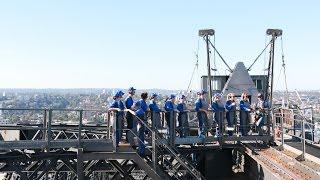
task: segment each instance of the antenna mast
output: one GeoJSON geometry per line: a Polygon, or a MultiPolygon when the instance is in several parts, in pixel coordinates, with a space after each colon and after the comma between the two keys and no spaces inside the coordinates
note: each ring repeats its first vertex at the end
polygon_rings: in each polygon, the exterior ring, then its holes
{"type": "MultiPolygon", "coordinates": [[[[268,73],[266,86],[266,98],[265,100],[269,103],[270,103],[269,108],[272,109],[273,107],[273,102],[272,104],[273,96],[273,90],[274,72],[274,57],[275,51],[274,53],[275,45],[275,40],[282,35],[282,30],[278,29],[267,29],[266,34],[271,37],[270,45],[271,43],[269,58],[268,69],[268,73]]],[[[273,139],[275,139],[275,119],[274,121],[272,117],[272,129],[273,139]]],[[[268,134],[270,134],[270,127],[268,127],[268,134]]]]}
{"type": "Polygon", "coordinates": [[[199,30],[199,36],[204,38],[204,39],[206,43],[207,55],[207,63],[208,75],[208,79],[207,83],[208,89],[209,90],[208,93],[209,97],[208,102],[211,102],[212,94],[212,80],[211,73],[210,56],[209,37],[209,36],[213,36],[215,33],[216,32],[212,29],[202,29],[204,30],[199,30]]]}
{"type": "Polygon", "coordinates": [[[274,54],[275,44],[275,40],[282,35],[282,30],[278,29],[267,29],[266,34],[271,37],[270,45],[271,43],[269,58],[268,70],[268,74],[266,86],[266,96],[265,94],[266,99],[270,104],[270,108],[272,108],[273,89],[274,73],[274,54]]]}

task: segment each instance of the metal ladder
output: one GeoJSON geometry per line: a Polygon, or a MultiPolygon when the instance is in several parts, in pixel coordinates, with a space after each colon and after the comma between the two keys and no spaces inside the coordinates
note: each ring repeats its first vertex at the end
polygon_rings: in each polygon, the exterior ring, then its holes
{"type": "Polygon", "coordinates": [[[171,180],[171,178],[180,179],[184,179],[186,175],[193,179],[201,180],[205,179],[203,175],[186,159],[179,154],[177,150],[174,147],[170,146],[168,142],[163,140],[164,139],[158,131],[152,129],[147,123],[140,119],[141,118],[136,117],[140,123],[144,125],[147,131],[151,134],[152,138],[148,139],[151,140],[151,144],[152,144],[151,148],[147,148],[151,151],[152,155],[152,159],[151,161],[153,164],[153,168],[156,168],[156,171],[159,171],[159,168],[165,171],[167,175],[169,175],[171,180]],[[162,159],[164,163],[157,163],[159,162],[158,158],[160,157],[156,155],[159,155],[165,158],[162,159]]]}

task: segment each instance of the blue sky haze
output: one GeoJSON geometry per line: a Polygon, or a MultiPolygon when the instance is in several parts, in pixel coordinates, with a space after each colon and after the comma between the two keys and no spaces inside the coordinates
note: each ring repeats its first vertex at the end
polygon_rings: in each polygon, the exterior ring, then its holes
{"type": "MultiPolygon", "coordinates": [[[[216,32],[216,46],[228,63],[233,67],[237,61],[243,61],[247,67],[265,46],[266,39],[265,32],[267,28],[281,28],[284,32],[283,41],[289,89],[320,89],[319,71],[320,13],[320,1],[291,1],[287,0],[279,1],[274,0],[266,1],[185,1],[181,0],[173,1],[166,0],[160,1],[110,1],[58,0],[54,1],[32,0],[28,1],[18,0],[16,1],[0,1],[0,88],[111,88],[116,87],[125,88],[132,86],[144,88],[186,89],[195,63],[195,52],[199,43],[199,72],[195,74],[197,78],[206,72],[205,44],[198,36],[198,30],[204,28],[214,28],[216,32]]],[[[281,64],[281,46],[279,38],[276,45],[276,66],[275,77],[276,89],[284,89],[283,76],[279,76],[281,64]]],[[[263,73],[265,61],[264,54],[250,73],[259,74],[263,73]]],[[[216,74],[226,74],[226,68],[217,57],[216,65],[219,70],[216,74]]],[[[198,89],[199,81],[195,80],[192,87],[198,89]]]]}

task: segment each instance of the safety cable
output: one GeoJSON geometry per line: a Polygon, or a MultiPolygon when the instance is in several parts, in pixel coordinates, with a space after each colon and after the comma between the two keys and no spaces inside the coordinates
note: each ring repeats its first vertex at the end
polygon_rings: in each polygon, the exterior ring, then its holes
{"type": "Polygon", "coordinates": [[[286,98],[288,104],[289,102],[289,94],[287,84],[286,71],[285,66],[284,55],[283,40],[281,35],[281,52],[282,64],[279,74],[276,84],[275,88],[277,85],[278,87],[278,83],[279,83],[282,72],[283,69],[284,80],[285,86],[285,91],[284,95],[287,99],[286,98]]]}
{"type": "Polygon", "coordinates": [[[275,87],[277,87],[280,80],[281,75],[282,73],[283,67],[281,67],[278,77],[276,82],[275,87]]]}
{"type": "Polygon", "coordinates": [[[196,53],[196,56],[197,60],[192,73],[191,78],[188,85],[187,90],[187,92],[189,92],[191,85],[193,81],[195,71],[198,69],[198,56],[196,53]]]}
{"type": "Polygon", "coordinates": [[[193,70],[189,83],[187,89],[187,93],[188,93],[191,87],[192,81],[193,83],[194,74],[197,69],[198,72],[198,67],[199,63],[198,65],[199,59],[199,55],[198,57],[199,53],[199,44],[200,38],[198,38],[198,40],[197,51],[195,52],[196,62],[196,63],[193,70]]]}
{"type": "Polygon", "coordinates": [[[210,40],[211,39],[208,40],[210,44],[221,59],[225,65],[226,65],[230,72],[234,72],[233,71],[230,67],[226,62],[224,59],[213,44],[210,40]]]}
{"type": "Polygon", "coordinates": [[[257,61],[260,57],[265,51],[271,43],[273,41],[271,40],[265,47],[262,51],[253,62],[249,67],[247,70],[250,71],[252,67],[257,61]]]}
{"type": "MultiPolygon", "coordinates": [[[[264,75],[266,75],[266,71],[267,67],[266,68],[267,62],[267,51],[265,51],[264,54],[264,66],[263,67],[264,75]]],[[[268,37],[266,33],[265,38],[264,46],[266,46],[267,45],[268,37]]]]}
{"type": "MultiPolygon", "coordinates": [[[[287,96],[289,97],[289,95],[287,83],[286,71],[284,57],[284,52],[283,43],[283,39],[281,35],[281,46],[282,60],[282,66],[284,70],[285,85],[286,89],[287,96]]],[[[289,99],[288,100],[289,102],[289,99]]]]}
{"type": "MultiPolygon", "coordinates": [[[[217,71],[218,73],[218,70],[216,64],[216,53],[214,50],[213,57],[213,66],[214,74],[215,76],[217,71]]],[[[213,41],[214,41],[213,44],[215,47],[216,43],[216,37],[214,33],[213,38],[214,38],[213,41]]]]}

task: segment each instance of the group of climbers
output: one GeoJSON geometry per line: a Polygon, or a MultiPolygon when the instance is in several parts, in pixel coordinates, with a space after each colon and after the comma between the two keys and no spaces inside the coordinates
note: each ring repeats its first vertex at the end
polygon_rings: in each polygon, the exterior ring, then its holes
{"type": "Polygon", "coordinates": [[[251,112],[256,112],[255,121],[259,134],[263,133],[262,132],[261,128],[266,121],[266,109],[268,108],[268,104],[264,99],[262,94],[258,94],[258,102],[253,105],[250,103],[248,93],[242,93],[240,102],[238,107],[234,93],[229,93],[225,104],[222,103],[222,95],[217,93],[212,98],[211,104],[209,103],[206,97],[207,92],[203,90],[197,93],[198,97],[195,103],[195,108],[193,109],[187,107],[185,95],[181,95],[177,104],[176,103],[176,95],[170,95],[166,100],[162,111],[158,104],[158,94],[154,93],[149,97],[150,101],[151,102],[147,103],[148,93],[146,92],[141,93],[141,99],[137,101],[133,99],[136,89],[131,86],[128,91],[128,95],[123,103],[122,99],[124,94],[123,91],[116,92],[113,98],[114,100],[108,110],[117,112],[115,116],[114,127],[117,127],[114,134],[116,146],[118,146],[123,131],[125,118],[127,123],[126,134],[126,141],[134,145],[133,137],[138,135],[139,147],[139,152],[142,156],[144,153],[145,146],[144,142],[146,130],[145,124],[147,123],[147,112],[150,112],[151,119],[153,124],[151,128],[158,129],[163,127],[160,113],[164,111],[166,126],[169,132],[174,127],[173,121],[177,114],[178,126],[178,130],[180,137],[185,137],[189,136],[189,132],[188,111],[195,110],[197,114],[199,136],[203,137],[207,134],[209,130],[214,130],[217,136],[221,135],[225,116],[227,121],[227,126],[226,130],[230,136],[233,135],[234,128],[237,122],[236,113],[238,109],[240,111],[239,115],[240,123],[239,130],[243,136],[248,135],[251,112]],[[209,112],[214,111],[213,122],[209,116],[209,112]]]}
{"type": "Polygon", "coordinates": [[[250,129],[250,125],[251,113],[255,113],[255,124],[259,134],[262,134],[262,127],[266,121],[266,112],[269,106],[269,102],[265,101],[263,95],[259,93],[257,103],[253,104],[250,103],[249,96],[247,92],[242,93],[238,108],[236,101],[235,93],[229,93],[225,104],[222,103],[222,95],[218,93],[214,94],[210,107],[209,106],[206,100],[206,91],[202,91],[198,93],[198,98],[195,104],[195,109],[197,112],[197,116],[199,124],[199,136],[205,136],[209,129],[214,127],[210,127],[210,123],[208,120],[208,110],[212,110],[214,113],[212,124],[214,124],[216,136],[219,136],[223,126],[225,116],[227,121],[227,126],[226,130],[229,136],[232,136],[237,122],[237,110],[239,110],[239,117],[240,121],[239,130],[242,136],[247,136],[250,129]]]}
{"type": "Polygon", "coordinates": [[[249,95],[246,91],[241,94],[241,99],[239,103],[239,108],[236,102],[236,97],[234,93],[229,93],[227,96],[227,100],[224,106],[221,101],[222,95],[220,94],[215,94],[212,99],[211,107],[214,112],[214,121],[218,124],[216,132],[219,136],[219,130],[221,131],[223,127],[224,113],[226,117],[227,122],[227,126],[226,130],[231,137],[234,131],[235,126],[237,123],[237,110],[239,110],[239,120],[240,118],[239,131],[242,136],[247,136],[250,130],[251,113],[254,113],[254,123],[259,134],[262,135],[262,127],[266,121],[267,112],[270,104],[266,101],[261,93],[258,94],[258,99],[255,104],[251,104],[249,99],[249,95]]]}

